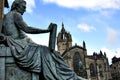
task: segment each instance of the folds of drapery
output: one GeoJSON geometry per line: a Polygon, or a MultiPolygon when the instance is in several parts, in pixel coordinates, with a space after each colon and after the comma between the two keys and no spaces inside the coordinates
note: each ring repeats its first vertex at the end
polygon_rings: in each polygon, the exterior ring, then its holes
{"type": "Polygon", "coordinates": [[[39,74],[42,70],[42,72],[44,76],[45,80],[81,80],[83,79],[79,79],[75,73],[76,72],[73,72],[67,64],[60,55],[57,51],[53,52],[51,52],[49,48],[45,46],[41,45],[34,44],[30,44],[26,39],[20,39],[16,40],[11,38],[12,37],[7,37],[6,39],[9,46],[11,48],[12,54],[14,58],[17,65],[22,68],[26,70],[31,72],[35,72],[39,74]]]}

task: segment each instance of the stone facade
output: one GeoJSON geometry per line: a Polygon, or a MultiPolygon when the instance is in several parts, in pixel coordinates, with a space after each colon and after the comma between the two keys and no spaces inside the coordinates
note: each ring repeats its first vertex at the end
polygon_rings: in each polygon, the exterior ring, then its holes
{"type": "Polygon", "coordinates": [[[108,58],[106,57],[106,53],[103,54],[101,51],[99,53],[95,53],[94,51],[93,55],[88,55],[85,59],[86,63],[86,67],[87,71],[86,69],[87,73],[87,78],[93,80],[110,80],[111,78],[110,69],[108,61],[108,58]]]}
{"type": "Polygon", "coordinates": [[[72,46],[72,38],[71,34],[66,31],[64,27],[64,25],[62,22],[62,28],[60,32],[58,33],[57,40],[57,44],[58,50],[64,59],[68,64],[76,73],[79,76],[81,76],[90,80],[110,80],[111,78],[109,65],[107,55],[106,57],[106,53],[103,54],[101,50],[99,53],[95,53],[94,51],[93,55],[87,55],[87,51],[85,42],[84,40],[82,46],[75,44],[76,45],[72,46]]]}
{"type": "Polygon", "coordinates": [[[112,79],[115,80],[120,80],[120,58],[114,57],[112,59],[112,64],[110,66],[112,79]]]}

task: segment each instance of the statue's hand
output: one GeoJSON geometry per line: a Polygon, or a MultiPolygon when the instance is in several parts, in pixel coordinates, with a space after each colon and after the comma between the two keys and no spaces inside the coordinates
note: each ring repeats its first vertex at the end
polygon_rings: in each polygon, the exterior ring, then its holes
{"type": "Polygon", "coordinates": [[[50,24],[48,28],[49,31],[53,30],[52,29],[53,23],[50,23],[50,24]]]}
{"type": "Polygon", "coordinates": [[[57,24],[51,23],[50,24],[48,28],[49,31],[51,31],[56,25],[57,24]]]}

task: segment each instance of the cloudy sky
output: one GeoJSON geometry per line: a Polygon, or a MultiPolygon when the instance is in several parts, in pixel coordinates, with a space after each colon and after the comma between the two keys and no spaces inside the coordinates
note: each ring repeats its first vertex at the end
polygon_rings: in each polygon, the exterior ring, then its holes
{"type": "MultiPolygon", "coordinates": [[[[50,22],[56,23],[58,26],[57,32],[61,32],[60,31],[62,27],[62,21],[64,24],[64,26],[67,31],[71,33],[73,41],[73,45],[75,45],[76,42],[78,45],[82,45],[83,40],[86,42],[87,52],[88,55],[90,55],[94,52],[98,52],[101,50],[103,51],[101,52],[106,52],[108,59],[109,57],[109,61],[111,64],[111,58],[115,56],[118,57],[120,57],[120,15],[120,0],[26,0],[27,2],[27,10],[23,17],[26,23],[31,26],[41,28],[48,28],[50,22]]],[[[35,35],[27,35],[32,38],[32,40],[39,44],[48,45],[48,42],[49,34],[43,34],[45,35],[39,34],[35,35]]],[[[10,7],[13,0],[8,0],[10,7]]],[[[10,9],[5,9],[5,13],[6,13],[11,9],[9,8],[10,9]]]]}

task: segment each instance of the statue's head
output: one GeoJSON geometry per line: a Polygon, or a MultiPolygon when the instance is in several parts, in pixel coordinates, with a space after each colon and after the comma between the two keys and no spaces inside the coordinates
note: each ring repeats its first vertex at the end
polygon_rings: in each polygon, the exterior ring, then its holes
{"type": "Polygon", "coordinates": [[[11,7],[11,11],[15,10],[20,13],[23,14],[26,10],[26,1],[22,0],[14,0],[14,1],[11,7]]]}

